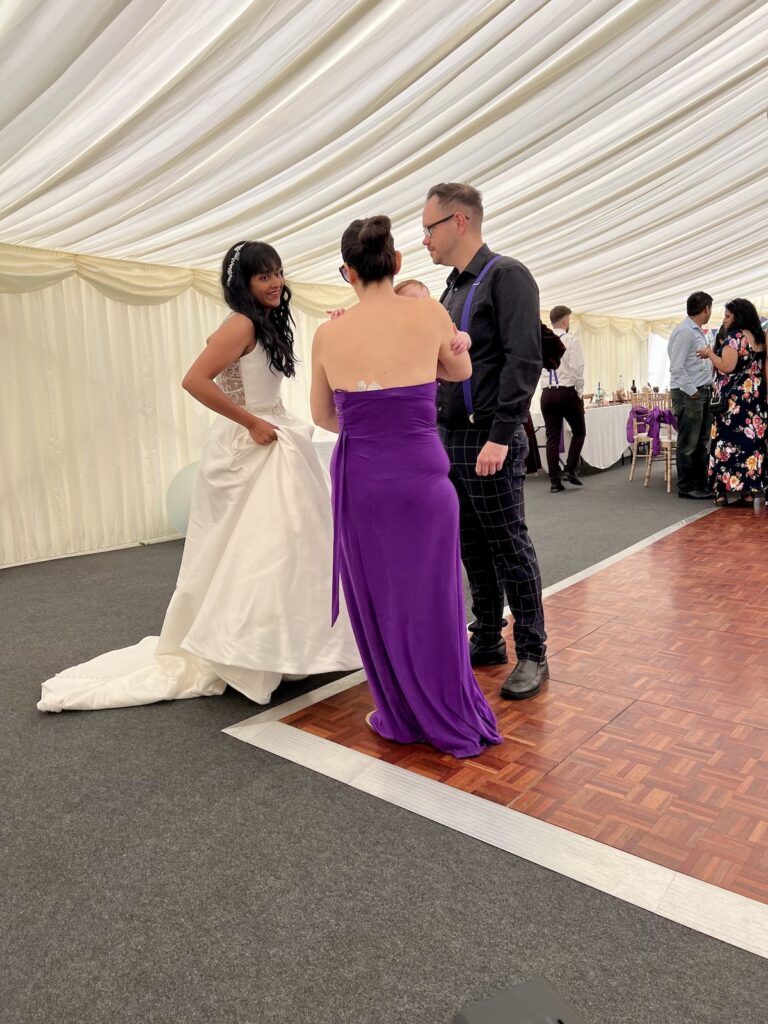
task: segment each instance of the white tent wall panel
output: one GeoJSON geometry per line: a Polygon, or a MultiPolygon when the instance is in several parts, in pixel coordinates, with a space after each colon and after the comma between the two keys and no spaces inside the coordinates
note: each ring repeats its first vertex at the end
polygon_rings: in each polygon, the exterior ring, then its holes
{"type": "Polygon", "coordinates": [[[80,278],[73,277],[34,293],[0,294],[4,373],[0,382],[0,433],[3,439],[0,467],[0,562],[8,564],[102,549],[169,536],[173,531],[165,518],[164,497],[173,474],[198,457],[210,414],[182,391],[178,383],[207,335],[222,318],[222,307],[190,290],[160,306],[130,306],[106,298],[80,278]]]}
{"type": "Polygon", "coordinates": [[[594,393],[598,383],[609,393],[617,389],[619,377],[623,376],[627,389],[633,379],[640,385],[647,380],[648,366],[647,335],[648,331],[646,321],[625,321],[609,318],[598,318],[578,315],[571,318],[571,331],[578,335],[583,347],[585,359],[585,393],[594,393]]]}

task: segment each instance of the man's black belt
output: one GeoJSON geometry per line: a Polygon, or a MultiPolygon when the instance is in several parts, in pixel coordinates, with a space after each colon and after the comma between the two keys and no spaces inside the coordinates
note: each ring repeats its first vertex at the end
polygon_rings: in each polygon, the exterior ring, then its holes
{"type": "Polygon", "coordinates": [[[444,418],[438,419],[438,426],[450,431],[467,430],[490,430],[494,419],[492,415],[488,416],[484,416],[480,414],[473,415],[471,419],[467,414],[456,414],[448,419],[444,418]]]}

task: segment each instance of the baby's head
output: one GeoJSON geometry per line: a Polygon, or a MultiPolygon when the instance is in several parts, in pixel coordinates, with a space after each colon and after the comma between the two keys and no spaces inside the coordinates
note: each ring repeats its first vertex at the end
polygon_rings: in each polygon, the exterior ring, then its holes
{"type": "Polygon", "coordinates": [[[410,279],[396,285],[394,289],[395,293],[402,296],[422,299],[431,297],[429,290],[422,282],[414,279],[410,279]]]}

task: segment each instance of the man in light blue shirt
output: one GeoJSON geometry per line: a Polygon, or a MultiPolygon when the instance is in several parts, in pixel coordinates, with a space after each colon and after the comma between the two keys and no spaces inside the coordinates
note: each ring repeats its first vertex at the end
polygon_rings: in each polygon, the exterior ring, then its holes
{"type": "Polygon", "coordinates": [[[678,421],[678,430],[676,456],[677,468],[677,487],[679,497],[690,499],[709,499],[713,497],[707,482],[707,472],[712,415],[710,403],[711,397],[712,371],[711,362],[697,358],[696,351],[709,343],[703,326],[710,320],[713,298],[705,292],[695,292],[687,298],[687,318],[673,330],[668,343],[672,410],[678,421]]]}

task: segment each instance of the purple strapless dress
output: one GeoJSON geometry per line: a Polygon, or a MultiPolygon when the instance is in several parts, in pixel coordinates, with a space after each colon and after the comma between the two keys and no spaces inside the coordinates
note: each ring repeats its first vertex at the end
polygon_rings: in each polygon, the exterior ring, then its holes
{"type": "Polygon", "coordinates": [[[341,430],[331,465],[334,519],[334,620],[338,610],[338,583],[340,575],[353,630],[376,705],[371,724],[381,737],[401,743],[425,742],[458,758],[473,757],[501,740],[493,714],[472,673],[469,656],[460,559],[458,498],[449,477],[449,461],[436,430],[436,382],[421,385],[355,392],[334,392],[341,430]]]}

